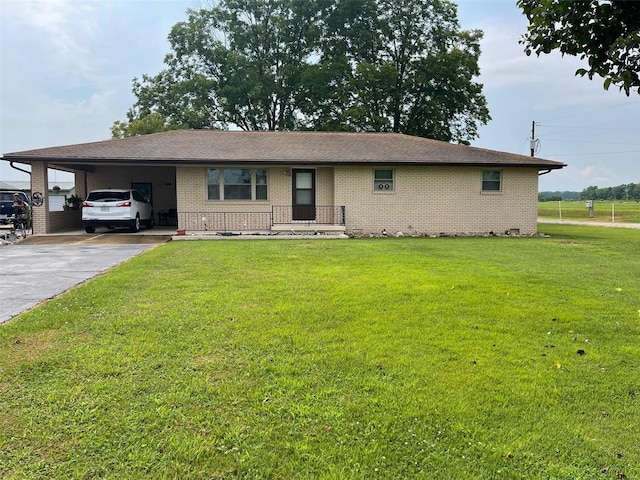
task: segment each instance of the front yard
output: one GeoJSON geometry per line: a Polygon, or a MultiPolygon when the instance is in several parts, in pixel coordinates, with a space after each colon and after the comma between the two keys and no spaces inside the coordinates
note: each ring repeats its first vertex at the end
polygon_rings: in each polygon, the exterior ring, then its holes
{"type": "Polygon", "coordinates": [[[171,242],[150,251],[0,327],[0,478],[338,478],[530,478],[579,479],[640,478],[640,231],[543,225],[550,238],[436,238],[171,242]]]}

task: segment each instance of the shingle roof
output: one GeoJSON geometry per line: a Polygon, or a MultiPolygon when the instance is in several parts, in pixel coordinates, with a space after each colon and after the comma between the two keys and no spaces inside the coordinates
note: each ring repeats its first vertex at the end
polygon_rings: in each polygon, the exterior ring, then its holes
{"type": "Polygon", "coordinates": [[[430,139],[394,133],[306,132],[259,132],[200,130],[177,130],[128,138],[47,148],[4,154],[4,159],[23,162],[42,161],[72,163],[108,163],[181,164],[223,163],[331,165],[340,164],[470,165],[516,166],[535,167],[541,169],[557,169],[566,166],[560,162],[444,142],[430,139]]]}

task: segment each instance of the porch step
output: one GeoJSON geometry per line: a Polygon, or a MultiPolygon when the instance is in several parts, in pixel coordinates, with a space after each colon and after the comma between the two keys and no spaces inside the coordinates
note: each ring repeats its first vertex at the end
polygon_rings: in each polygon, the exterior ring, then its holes
{"type": "Polygon", "coordinates": [[[297,224],[278,224],[271,227],[271,232],[297,232],[301,233],[306,232],[315,232],[338,233],[345,233],[345,225],[329,225],[313,224],[303,223],[297,224]]]}

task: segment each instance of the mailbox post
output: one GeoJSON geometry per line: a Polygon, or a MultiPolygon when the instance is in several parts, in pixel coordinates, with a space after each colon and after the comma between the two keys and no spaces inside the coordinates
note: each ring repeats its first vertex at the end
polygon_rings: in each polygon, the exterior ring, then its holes
{"type": "Polygon", "coordinates": [[[589,210],[589,218],[593,218],[594,214],[594,209],[593,200],[587,200],[585,205],[589,210]]]}

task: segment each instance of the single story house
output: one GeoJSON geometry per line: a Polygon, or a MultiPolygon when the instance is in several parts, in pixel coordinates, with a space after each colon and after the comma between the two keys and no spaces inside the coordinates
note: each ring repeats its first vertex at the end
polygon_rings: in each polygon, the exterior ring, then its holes
{"type": "MultiPolygon", "coordinates": [[[[178,130],[133,137],[4,154],[3,160],[31,165],[32,192],[42,192],[45,206],[48,200],[47,167],[75,173],[76,193],[83,198],[92,189],[136,187],[151,198],[158,220],[189,232],[209,231],[214,232],[334,231],[359,234],[378,234],[382,232],[425,235],[501,233],[505,231],[534,234],[537,228],[538,176],[567,165],[560,162],[455,144],[395,133],[221,131],[212,130],[178,130]]],[[[53,212],[46,208],[34,208],[34,234],[41,234],[81,227],[80,211],[53,212]]]]}

